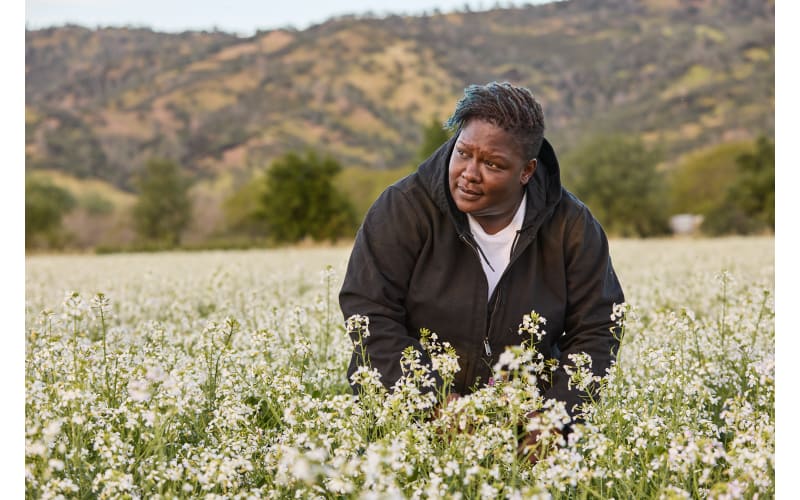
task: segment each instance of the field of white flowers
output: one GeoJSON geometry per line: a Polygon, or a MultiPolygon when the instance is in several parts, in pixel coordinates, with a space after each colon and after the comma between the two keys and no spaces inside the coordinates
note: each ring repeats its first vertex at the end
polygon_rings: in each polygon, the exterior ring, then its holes
{"type": "MultiPolygon", "coordinates": [[[[349,249],[322,249],[94,256],[29,257],[26,261],[25,442],[26,497],[133,498],[197,497],[254,498],[769,498],[774,496],[774,241],[768,238],[709,240],[612,241],[612,256],[626,294],[628,312],[619,360],[602,383],[602,399],[585,408],[585,423],[576,425],[567,442],[546,443],[540,460],[535,466],[517,456],[518,422],[531,409],[543,408],[542,419],[558,419],[560,408],[537,397],[534,376],[541,371],[534,350],[510,352],[504,358],[518,373],[447,406],[433,419],[432,401],[418,394],[413,377],[389,396],[372,384],[373,373],[358,374],[367,391],[360,400],[353,396],[344,375],[353,348],[336,301],[349,249]]],[[[436,359],[446,367],[447,355],[444,350],[436,359]]]]}

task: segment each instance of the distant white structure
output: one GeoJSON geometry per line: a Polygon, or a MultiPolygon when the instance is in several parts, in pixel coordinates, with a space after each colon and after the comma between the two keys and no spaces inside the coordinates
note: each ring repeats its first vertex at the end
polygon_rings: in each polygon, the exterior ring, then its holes
{"type": "Polygon", "coordinates": [[[698,233],[701,225],[704,219],[704,216],[695,214],[677,214],[669,218],[669,225],[674,235],[690,235],[698,233]]]}

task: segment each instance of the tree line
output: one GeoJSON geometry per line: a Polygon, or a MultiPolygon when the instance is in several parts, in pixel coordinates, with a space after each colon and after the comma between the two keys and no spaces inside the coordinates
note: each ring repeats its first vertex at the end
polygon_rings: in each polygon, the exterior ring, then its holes
{"type": "MultiPolygon", "coordinates": [[[[613,135],[590,138],[560,158],[562,183],[586,204],[612,237],[649,237],[670,233],[669,218],[672,214],[687,213],[702,216],[701,231],[707,235],[746,234],[774,231],[774,143],[763,136],[753,142],[718,145],[687,157],[673,169],[663,169],[663,152],[646,146],[642,140],[634,136],[613,135]]],[[[352,237],[369,204],[355,198],[374,198],[390,182],[384,178],[378,185],[364,184],[357,196],[344,192],[335,181],[342,171],[342,165],[333,157],[308,150],[302,153],[290,152],[278,158],[233,192],[224,202],[224,229],[218,237],[258,245],[292,244],[306,239],[331,242],[352,237]]],[[[125,250],[180,248],[192,217],[189,178],[178,163],[169,159],[151,158],[134,180],[138,195],[130,213],[138,242],[125,250]]],[[[25,214],[26,248],[61,248],[70,240],[62,225],[63,216],[75,208],[78,202],[69,191],[45,180],[26,178],[25,214]]],[[[425,127],[415,161],[421,162],[450,136],[438,119],[433,118],[425,127]]],[[[102,200],[94,200],[93,209],[102,213],[102,200]]]]}

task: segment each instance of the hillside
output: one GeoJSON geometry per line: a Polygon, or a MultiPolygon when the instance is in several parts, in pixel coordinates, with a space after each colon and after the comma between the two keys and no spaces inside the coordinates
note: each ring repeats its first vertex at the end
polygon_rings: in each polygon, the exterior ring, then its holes
{"type": "Polygon", "coordinates": [[[434,115],[444,120],[466,85],[504,79],[531,88],[543,104],[550,138],[560,151],[599,131],[638,134],[651,144],[662,146],[672,157],[714,143],[774,134],[774,1],[755,0],[717,1],[712,0],[573,0],[520,8],[407,17],[368,18],[342,17],[302,30],[272,30],[244,38],[218,32],[159,33],[144,29],[113,28],[92,30],[74,26],[26,31],[26,169],[56,169],[76,176],[102,179],[130,191],[132,174],[152,155],[174,157],[197,178],[210,180],[222,172],[245,174],[284,153],[310,146],[331,154],[348,167],[384,169],[408,166],[417,150],[423,123],[434,115]]]}

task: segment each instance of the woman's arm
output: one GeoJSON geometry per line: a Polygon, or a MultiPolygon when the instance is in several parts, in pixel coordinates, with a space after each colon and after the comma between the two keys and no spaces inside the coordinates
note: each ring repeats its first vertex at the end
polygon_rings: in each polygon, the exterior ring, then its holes
{"type": "Polygon", "coordinates": [[[623,292],[611,262],[606,235],[600,225],[585,206],[581,206],[579,214],[566,232],[564,249],[567,283],[567,301],[564,333],[558,340],[561,367],[554,373],[552,386],[545,392],[545,397],[564,401],[569,415],[575,415],[575,406],[587,399],[587,392],[568,384],[569,376],[563,365],[574,366],[569,355],[584,352],[591,356],[593,375],[603,376],[615,357],[619,342],[619,333],[610,317],[612,313],[614,304],[624,303],[623,292]]]}
{"type": "MultiPolygon", "coordinates": [[[[407,330],[405,302],[411,276],[427,233],[423,216],[401,188],[393,186],[385,190],[368,212],[357,234],[339,298],[344,318],[357,314],[369,317],[369,336],[362,339],[364,352],[367,356],[369,365],[379,371],[383,385],[389,390],[401,376],[400,360],[404,349],[411,345],[421,353],[421,361],[431,367],[430,359],[417,339],[411,336],[407,330]]],[[[348,380],[360,365],[366,364],[360,346],[356,345],[348,371],[348,380]]],[[[434,373],[437,385],[441,385],[441,379],[434,373]]],[[[358,386],[351,384],[354,392],[358,392],[358,386]]],[[[356,335],[351,334],[352,340],[357,341],[356,335]]]]}

